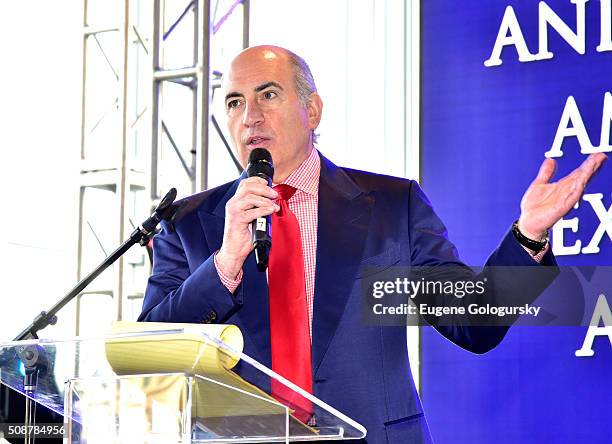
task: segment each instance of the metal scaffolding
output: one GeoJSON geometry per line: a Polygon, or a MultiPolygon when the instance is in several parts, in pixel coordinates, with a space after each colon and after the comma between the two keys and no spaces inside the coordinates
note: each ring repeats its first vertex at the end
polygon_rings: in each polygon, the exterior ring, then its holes
{"type": "Polygon", "coordinates": [[[249,0],[239,0],[234,2],[227,13],[214,26],[211,21],[211,0],[191,1],[183,12],[169,27],[167,32],[163,32],[163,18],[161,0],[154,0],[153,51],[152,59],[153,71],[153,85],[151,114],[152,126],[151,157],[151,174],[150,187],[152,200],[159,199],[163,190],[159,190],[158,169],[159,152],[162,140],[165,136],[178,156],[184,171],[189,177],[192,186],[191,193],[204,190],[208,187],[209,143],[210,123],[212,123],[237,168],[240,167],[224,137],[214,116],[209,110],[213,91],[220,86],[221,72],[210,70],[210,37],[216,33],[238,4],[242,4],[243,24],[242,47],[247,48],[249,41],[249,0]],[[191,147],[192,161],[189,166],[174,141],[172,134],[161,117],[162,107],[163,86],[164,82],[171,82],[189,88],[192,94],[192,129],[191,147]],[[193,40],[193,66],[174,69],[167,69],[162,66],[162,43],[182,21],[186,20],[187,14],[191,9],[195,17],[193,40]]]}
{"type": "MultiPolygon", "coordinates": [[[[204,190],[209,186],[209,140],[211,132],[216,133],[236,167],[240,167],[210,110],[213,91],[220,86],[221,72],[211,70],[211,38],[238,6],[242,11],[242,47],[248,47],[249,21],[249,0],[234,1],[219,20],[213,24],[214,15],[221,1],[201,0],[188,1],[177,18],[170,20],[169,0],[140,1],[118,0],[120,7],[113,11],[104,11],[104,2],[84,0],[83,29],[83,70],[81,152],[77,278],[81,279],[106,252],[120,243],[167,189],[168,182],[175,180],[167,174],[160,181],[162,167],[169,163],[180,165],[177,169],[190,186],[183,194],[204,190]],[[188,114],[191,119],[191,134],[172,130],[163,117],[165,100],[170,92],[163,87],[169,84],[183,86],[191,95],[191,105],[188,114]],[[172,56],[172,49],[163,47],[181,25],[193,17],[193,58],[191,66],[172,68],[164,62],[172,56]],[[101,11],[111,18],[112,23],[97,23],[101,11]],[[174,158],[166,154],[162,159],[163,145],[174,158]],[[190,140],[186,150],[184,139],[190,140]]],[[[96,329],[108,321],[133,318],[139,311],[150,266],[145,250],[134,250],[116,262],[112,272],[103,274],[88,290],[78,296],[76,304],[76,334],[85,334],[88,328],[96,329]]]]}

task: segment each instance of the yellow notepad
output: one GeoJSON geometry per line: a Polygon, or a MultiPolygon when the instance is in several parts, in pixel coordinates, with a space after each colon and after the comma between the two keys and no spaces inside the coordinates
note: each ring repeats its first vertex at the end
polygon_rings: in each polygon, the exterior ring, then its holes
{"type": "MultiPolygon", "coordinates": [[[[117,375],[127,375],[157,374],[156,378],[150,378],[142,388],[148,395],[170,397],[178,402],[184,396],[180,384],[174,384],[181,376],[158,377],[160,373],[182,373],[201,376],[194,380],[192,412],[201,424],[211,428],[227,427],[229,418],[241,418],[245,425],[253,418],[269,415],[274,418],[284,414],[284,407],[268,394],[243,379],[231,370],[237,364],[244,345],[243,338],[239,328],[233,325],[136,322],[118,321],[111,326],[110,335],[140,333],[144,334],[107,339],[105,346],[107,360],[117,375]],[[234,350],[222,349],[205,337],[201,333],[222,341],[234,350]],[[152,334],[147,333],[181,329],[183,332],[152,334]]],[[[290,426],[292,434],[310,435],[318,432],[291,416],[290,426]]],[[[278,421],[279,426],[285,423],[278,421]]]]}

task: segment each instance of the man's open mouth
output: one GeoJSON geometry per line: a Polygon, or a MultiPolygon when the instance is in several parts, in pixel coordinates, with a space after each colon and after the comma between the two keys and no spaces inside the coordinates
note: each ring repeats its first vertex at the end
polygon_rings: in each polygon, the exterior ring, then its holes
{"type": "Polygon", "coordinates": [[[247,146],[252,147],[256,147],[266,143],[270,140],[269,139],[264,137],[255,136],[253,137],[249,137],[247,140],[247,146]]]}

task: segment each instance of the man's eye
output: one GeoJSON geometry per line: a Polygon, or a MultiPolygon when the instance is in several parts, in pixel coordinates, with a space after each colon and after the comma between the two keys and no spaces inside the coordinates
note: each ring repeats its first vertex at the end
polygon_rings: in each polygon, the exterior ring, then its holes
{"type": "Polygon", "coordinates": [[[236,108],[240,105],[240,101],[237,99],[233,100],[232,100],[228,102],[227,103],[227,109],[232,109],[236,108]]]}
{"type": "Polygon", "coordinates": [[[272,91],[266,91],[263,93],[263,97],[268,100],[270,100],[276,97],[277,96],[276,92],[272,91]]]}

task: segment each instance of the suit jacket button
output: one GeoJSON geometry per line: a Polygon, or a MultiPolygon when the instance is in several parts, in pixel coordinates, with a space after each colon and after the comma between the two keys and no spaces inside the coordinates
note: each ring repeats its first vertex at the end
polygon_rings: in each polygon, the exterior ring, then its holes
{"type": "Polygon", "coordinates": [[[203,323],[208,324],[212,323],[217,317],[217,315],[215,311],[210,311],[203,320],[203,323]]]}

